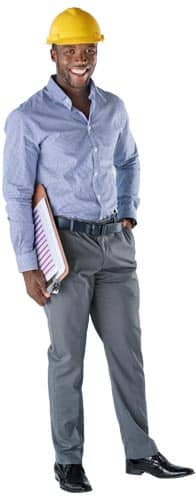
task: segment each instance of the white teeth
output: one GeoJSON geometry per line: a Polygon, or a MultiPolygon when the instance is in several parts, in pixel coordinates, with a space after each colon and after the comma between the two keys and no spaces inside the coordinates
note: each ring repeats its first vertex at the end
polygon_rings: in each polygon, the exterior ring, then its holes
{"type": "Polygon", "coordinates": [[[87,68],[84,70],[82,70],[78,68],[79,69],[72,69],[71,72],[79,75],[82,75],[86,72],[87,68]]]}

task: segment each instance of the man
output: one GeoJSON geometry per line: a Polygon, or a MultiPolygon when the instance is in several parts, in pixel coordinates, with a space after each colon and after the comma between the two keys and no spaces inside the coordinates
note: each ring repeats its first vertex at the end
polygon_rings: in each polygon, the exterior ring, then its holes
{"type": "Polygon", "coordinates": [[[79,492],[92,490],[82,465],[84,434],[82,390],[83,368],[87,328],[90,314],[96,330],[103,342],[111,380],[113,398],[126,457],[126,473],[139,474],[146,472],[158,477],[180,477],[194,473],[193,469],[173,465],[160,453],[154,440],[149,436],[139,314],[139,285],[136,271],[135,242],[132,227],[137,224],[136,213],[139,202],[138,194],[140,165],[136,144],[129,128],[128,115],[123,101],[117,96],[96,86],[92,78],[97,61],[97,44],[104,39],[97,22],[92,15],[78,8],[70,8],[59,14],[52,23],[47,43],[52,44],[50,52],[52,61],[56,63],[56,74],[51,76],[47,85],[10,113],[5,125],[6,137],[4,153],[4,180],[3,187],[10,224],[11,236],[16,255],[18,270],[23,273],[27,292],[38,304],[43,305],[47,317],[51,343],[48,350],[48,378],[52,437],[56,455],[55,476],[63,489],[73,492],[79,492]],[[69,273],[63,281],[58,295],[47,295],[44,275],[38,268],[36,253],[34,246],[34,228],[32,214],[32,197],[36,182],[42,182],[47,190],[59,232],[69,264],[69,273]]]}

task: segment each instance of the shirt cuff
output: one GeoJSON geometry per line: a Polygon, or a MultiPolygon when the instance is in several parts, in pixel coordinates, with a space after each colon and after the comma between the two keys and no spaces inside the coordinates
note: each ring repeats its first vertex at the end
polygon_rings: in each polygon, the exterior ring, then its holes
{"type": "Polygon", "coordinates": [[[119,219],[128,218],[132,218],[136,220],[137,222],[137,211],[133,204],[128,205],[122,204],[119,203],[118,210],[118,217],[119,219]]]}
{"type": "Polygon", "coordinates": [[[20,254],[16,255],[16,259],[19,272],[22,272],[30,270],[34,270],[39,269],[37,258],[36,250],[33,250],[33,251],[22,254],[20,254]]]}

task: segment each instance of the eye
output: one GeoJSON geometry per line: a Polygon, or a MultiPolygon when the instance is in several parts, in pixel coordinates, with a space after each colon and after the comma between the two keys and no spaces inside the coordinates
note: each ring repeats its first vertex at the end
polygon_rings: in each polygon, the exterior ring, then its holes
{"type": "Polygon", "coordinates": [[[65,55],[74,54],[75,50],[74,52],[74,48],[70,48],[66,49],[63,53],[65,55]]]}
{"type": "Polygon", "coordinates": [[[95,54],[97,51],[97,49],[93,47],[88,49],[87,48],[87,53],[91,54],[95,54]]]}

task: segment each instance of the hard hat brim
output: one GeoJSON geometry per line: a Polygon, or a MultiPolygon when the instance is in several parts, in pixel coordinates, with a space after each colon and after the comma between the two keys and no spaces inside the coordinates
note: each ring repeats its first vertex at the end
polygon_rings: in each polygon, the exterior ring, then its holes
{"type": "Polygon", "coordinates": [[[104,36],[102,33],[101,35],[95,34],[96,35],[92,35],[92,37],[88,36],[89,37],[81,37],[63,38],[47,37],[46,42],[48,44],[64,45],[81,44],[96,43],[102,41],[104,41],[104,36]]]}

